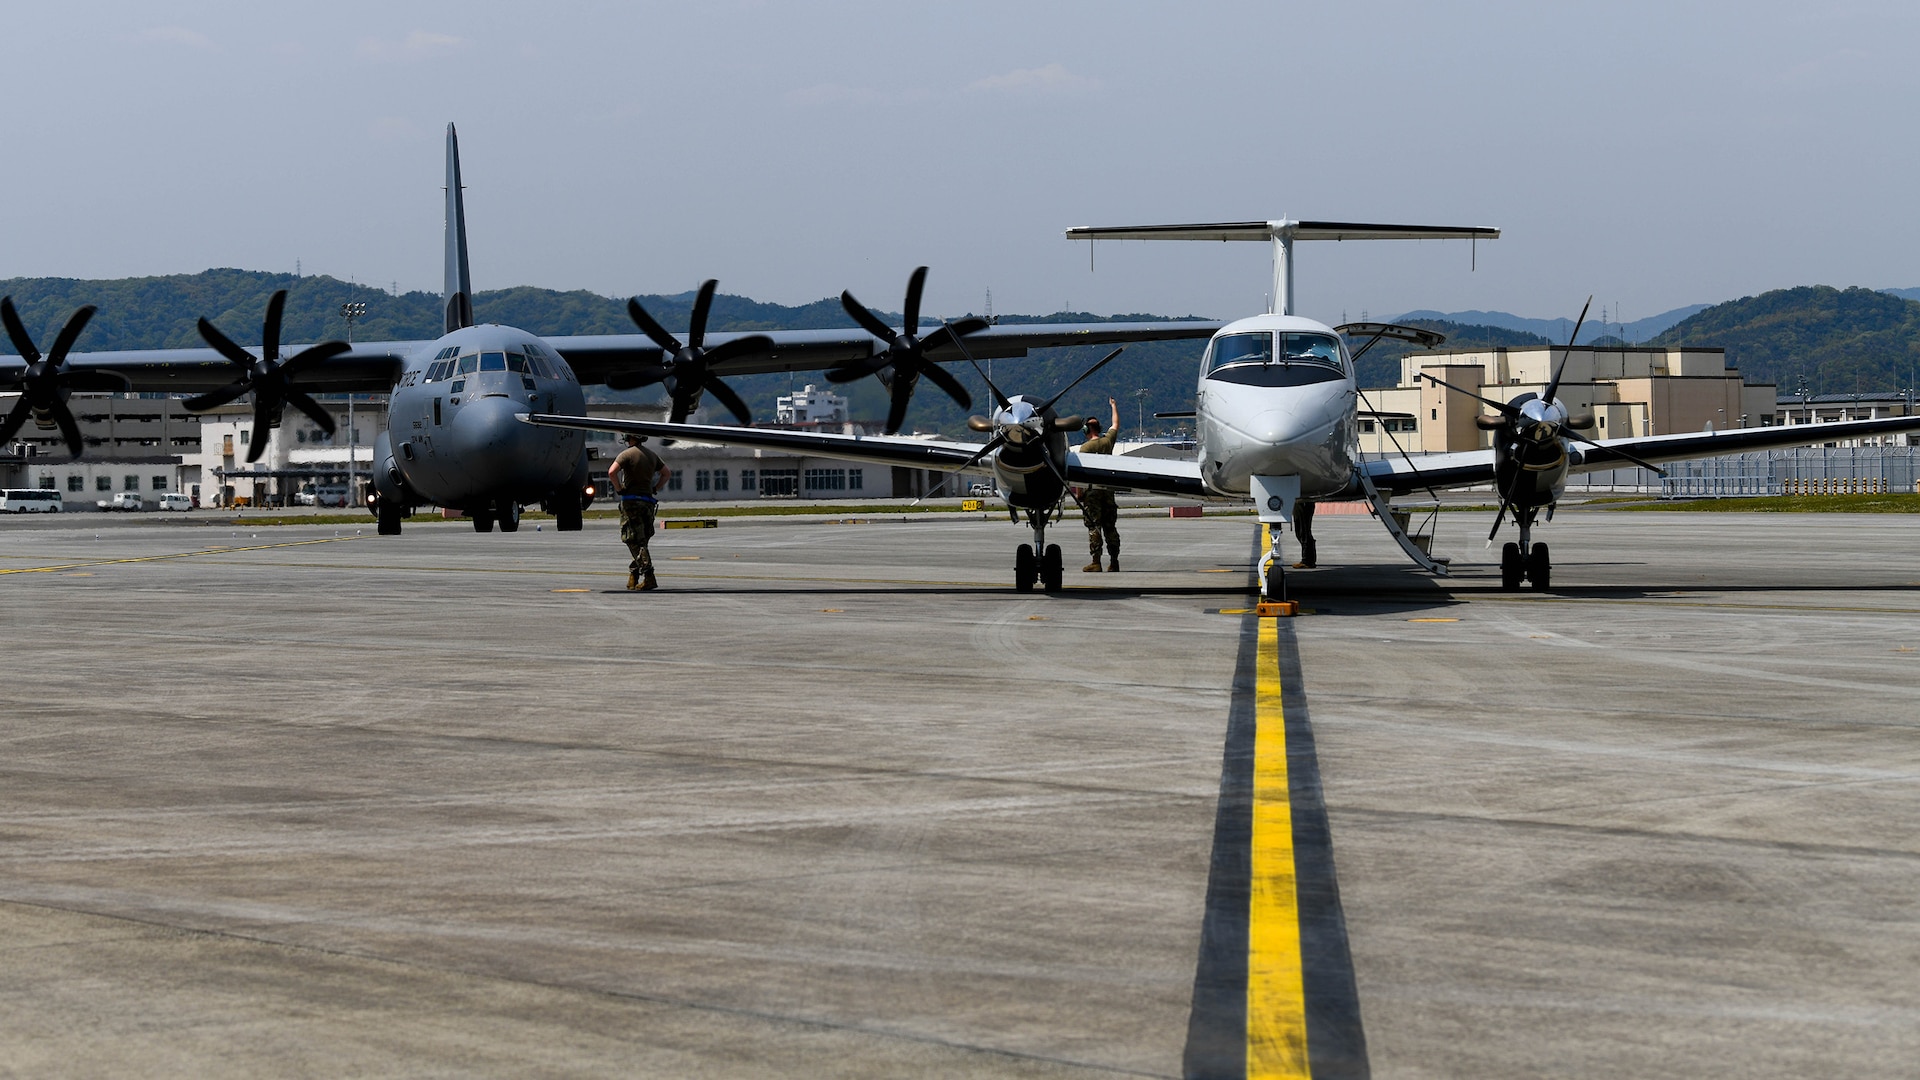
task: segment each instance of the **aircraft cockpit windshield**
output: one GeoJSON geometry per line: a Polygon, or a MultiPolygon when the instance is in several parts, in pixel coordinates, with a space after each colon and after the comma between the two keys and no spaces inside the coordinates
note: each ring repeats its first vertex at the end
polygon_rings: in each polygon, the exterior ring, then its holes
{"type": "Polygon", "coordinates": [[[1226,369],[1238,369],[1241,375],[1251,375],[1246,369],[1307,365],[1339,375],[1345,372],[1346,365],[1339,341],[1331,335],[1307,332],[1288,332],[1278,333],[1259,331],[1222,335],[1216,338],[1209,347],[1207,371],[1209,377],[1227,377],[1231,381],[1247,381],[1225,375],[1226,369]]]}

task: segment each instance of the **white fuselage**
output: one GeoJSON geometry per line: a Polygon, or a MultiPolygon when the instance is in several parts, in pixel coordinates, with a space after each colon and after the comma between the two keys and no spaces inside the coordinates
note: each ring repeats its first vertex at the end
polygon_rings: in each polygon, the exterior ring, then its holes
{"type": "Polygon", "coordinates": [[[1358,445],[1357,396],[1352,363],[1338,333],[1324,324],[1298,316],[1262,315],[1233,322],[1213,336],[1203,361],[1196,400],[1197,451],[1202,483],[1222,496],[1247,497],[1252,476],[1300,477],[1300,495],[1310,498],[1337,494],[1352,486],[1358,445]]]}

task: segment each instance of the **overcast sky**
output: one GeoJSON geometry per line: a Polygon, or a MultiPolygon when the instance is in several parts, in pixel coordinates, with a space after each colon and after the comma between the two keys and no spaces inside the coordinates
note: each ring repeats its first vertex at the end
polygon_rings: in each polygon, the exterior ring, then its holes
{"type": "Polygon", "coordinates": [[[1912,112],[1920,97],[1920,4],[1871,2],[1605,3],[998,2],[406,3],[72,3],[9,6],[3,87],[9,135],[0,276],[109,277],[190,272],[217,266],[316,273],[439,290],[443,126],[461,132],[475,288],[526,284],[615,295],[680,292],[716,276],[725,292],[796,304],[851,290],[872,305],[896,309],[910,268],[930,264],[930,310],[1020,312],[1074,309],[1235,317],[1264,309],[1270,274],[1263,244],[1106,243],[1094,253],[1061,237],[1065,227],[1282,217],[1502,227],[1505,236],[1472,252],[1465,242],[1301,244],[1296,262],[1300,311],[1329,320],[1429,308],[1570,317],[1589,293],[1628,319],[1798,284],[1920,286],[1920,149],[1912,112]]]}

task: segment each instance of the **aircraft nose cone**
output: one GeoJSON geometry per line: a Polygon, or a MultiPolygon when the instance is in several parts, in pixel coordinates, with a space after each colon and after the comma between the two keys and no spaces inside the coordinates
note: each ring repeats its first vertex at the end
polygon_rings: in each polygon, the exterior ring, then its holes
{"type": "Polygon", "coordinates": [[[521,422],[516,416],[530,411],[526,404],[500,396],[469,401],[458,409],[451,424],[451,450],[472,474],[487,476],[497,484],[512,484],[538,476],[544,464],[541,452],[544,430],[521,422]]]}

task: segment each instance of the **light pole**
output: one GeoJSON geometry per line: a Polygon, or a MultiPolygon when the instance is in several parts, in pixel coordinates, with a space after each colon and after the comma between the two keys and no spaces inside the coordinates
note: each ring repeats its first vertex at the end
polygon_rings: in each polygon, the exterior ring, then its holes
{"type": "Polygon", "coordinates": [[[364,316],[367,311],[367,304],[363,302],[349,302],[341,304],[340,313],[345,321],[347,329],[347,342],[352,343],[353,324],[356,319],[364,316]]]}
{"type": "Polygon", "coordinates": [[[1144,401],[1150,392],[1149,388],[1142,387],[1135,390],[1132,395],[1136,397],[1136,437],[1145,438],[1144,421],[1144,401]]]}

